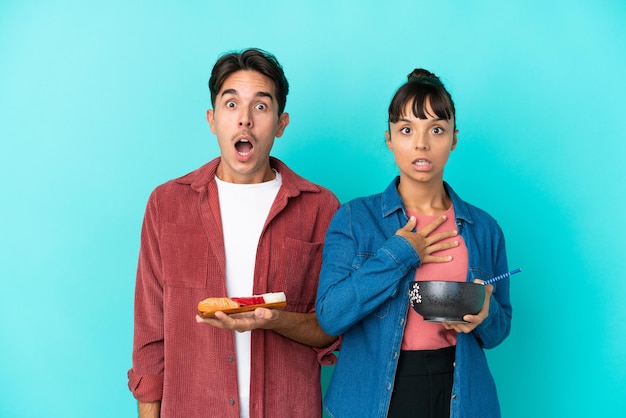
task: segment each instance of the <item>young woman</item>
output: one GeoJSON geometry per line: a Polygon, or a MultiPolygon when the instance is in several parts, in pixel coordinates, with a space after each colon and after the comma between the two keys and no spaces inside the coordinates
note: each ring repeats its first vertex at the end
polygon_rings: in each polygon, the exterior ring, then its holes
{"type": "Polygon", "coordinates": [[[509,335],[511,321],[511,309],[508,278],[486,286],[486,295],[482,310],[477,315],[465,315],[463,323],[427,322],[410,307],[408,292],[412,281],[420,280],[483,281],[508,271],[504,237],[496,221],[488,214],[462,200],[443,179],[445,164],[458,143],[453,99],[438,77],[422,69],[411,72],[408,81],[397,90],[389,107],[389,124],[385,142],[393,154],[400,173],[382,193],[356,199],[343,205],[334,216],[326,235],[316,309],[320,325],[329,335],[342,335],[342,347],[325,399],[325,408],[331,417],[499,417],[500,413],[495,384],[488,367],[483,349],[497,346],[509,335]]]}

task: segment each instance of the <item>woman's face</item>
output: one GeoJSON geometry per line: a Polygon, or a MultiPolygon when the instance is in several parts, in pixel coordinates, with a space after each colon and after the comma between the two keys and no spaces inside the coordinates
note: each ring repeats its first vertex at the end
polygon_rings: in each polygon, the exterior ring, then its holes
{"type": "Polygon", "coordinates": [[[398,121],[390,124],[390,131],[385,133],[387,146],[393,153],[395,161],[400,170],[401,182],[405,181],[438,185],[443,181],[443,172],[451,151],[455,149],[457,142],[457,132],[454,128],[454,119],[447,120],[437,117],[432,110],[428,99],[425,103],[425,109],[428,116],[426,119],[419,119],[412,113],[412,102],[407,103],[403,113],[398,121]]]}

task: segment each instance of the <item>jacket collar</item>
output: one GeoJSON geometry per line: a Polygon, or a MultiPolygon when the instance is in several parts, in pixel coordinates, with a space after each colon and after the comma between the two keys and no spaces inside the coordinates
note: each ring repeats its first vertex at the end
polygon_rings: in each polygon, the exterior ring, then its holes
{"type": "Polygon", "coordinates": [[[400,178],[398,175],[388,186],[383,193],[382,198],[382,214],[385,218],[390,215],[399,210],[403,211],[406,215],[405,209],[397,188],[400,178]]]}
{"type": "MultiPolygon", "coordinates": [[[[293,197],[298,195],[302,192],[311,192],[315,193],[320,192],[320,188],[314,184],[300,176],[290,169],[280,160],[270,156],[270,166],[280,172],[282,179],[282,186],[288,197],[293,197]]],[[[177,183],[190,185],[192,189],[200,193],[207,190],[207,185],[215,181],[215,173],[222,158],[218,157],[188,174],[173,180],[177,183]]]]}
{"type": "MultiPolygon", "coordinates": [[[[384,217],[388,216],[401,209],[406,215],[406,211],[404,205],[397,189],[400,179],[398,175],[384,191],[382,195],[382,213],[384,217]]],[[[455,219],[460,219],[469,223],[473,223],[473,221],[467,205],[454,191],[448,183],[444,181],[444,188],[451,200],[454,207],[455,219]]]]}
{"type": "Polygon", "coordinates": [[[468,204],[464,201],[457,195],[449,184],[444,181],[444,187],[450,198],[454,207],[455,218],[458,220],[462,220],[471,224],[475,223],[474,222],[469,210],[468,204]]]}

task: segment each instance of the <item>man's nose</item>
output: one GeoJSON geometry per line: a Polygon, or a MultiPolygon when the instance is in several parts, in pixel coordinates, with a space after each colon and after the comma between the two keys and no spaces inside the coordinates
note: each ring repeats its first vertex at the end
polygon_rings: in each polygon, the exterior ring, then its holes
{"type": "Polygon", "coordinates": [[[242,111],[239,118],[239,126],[248,128],[252,127],[252,119],[251,115],[249,111],[242,111]]]}

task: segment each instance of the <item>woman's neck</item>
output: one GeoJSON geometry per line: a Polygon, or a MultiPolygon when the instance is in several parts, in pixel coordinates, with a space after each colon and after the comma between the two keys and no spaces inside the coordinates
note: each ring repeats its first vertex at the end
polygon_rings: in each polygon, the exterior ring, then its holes
{"type": "Polygon", "coordinates": [[[437,215],[442,213],[451,207],[451,201],[445,190],[442,181],[438,185],[416,184],[400,180],[398,187],[398,191],[407,210],[413,211],[425,215],[437,215]]]}

